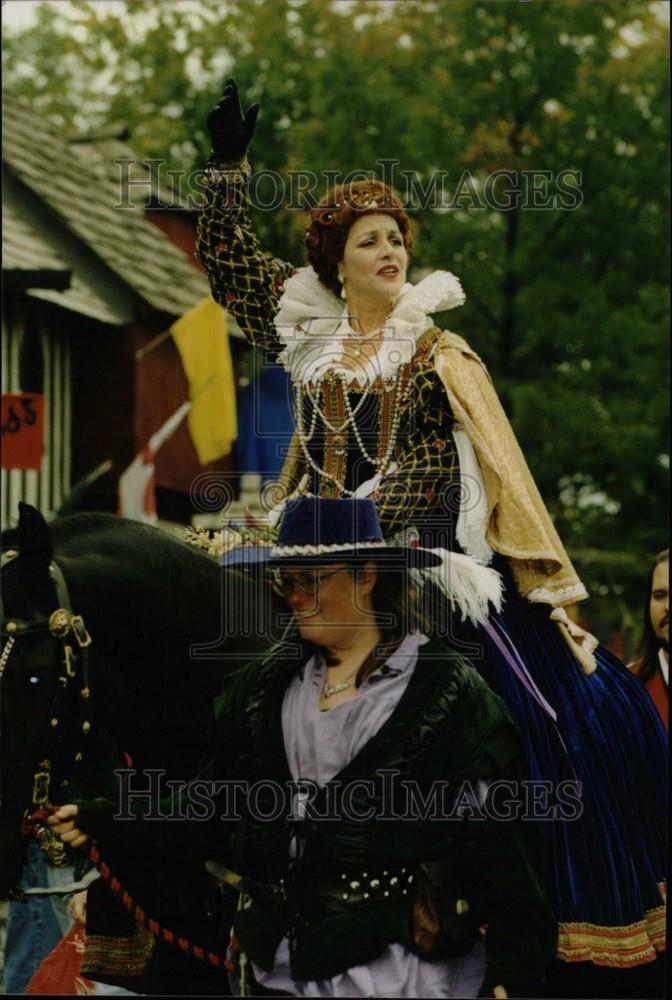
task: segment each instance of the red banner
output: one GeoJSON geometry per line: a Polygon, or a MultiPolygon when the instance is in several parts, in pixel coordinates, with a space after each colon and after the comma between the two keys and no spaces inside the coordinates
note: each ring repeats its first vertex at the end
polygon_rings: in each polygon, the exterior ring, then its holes
{"type": "Polygon", "coordinates": [[[42,460],[44,441],[44,395],[32,393],[8,393],[2,395],[1,430],[2,445],[1,450],[1,464],[4,469],[39,469],[42,460]]]}

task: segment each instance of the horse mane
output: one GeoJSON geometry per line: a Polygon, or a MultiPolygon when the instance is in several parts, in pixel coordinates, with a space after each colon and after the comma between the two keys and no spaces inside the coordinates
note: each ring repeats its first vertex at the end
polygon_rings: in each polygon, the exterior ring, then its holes
{"type": "MultiPolygon", "coordinates": [[[[176,544],[182,551],[204,553],[172,534],[152,525],[120,517],[107,512],[79,512],[55,518],[47,523],[55,546],[60,548],[64,543],[75,544],[81,537],[94,533],[99,534],[101,539],[113,536],[116,542],[124,535],[128,537],[135,535],[137,541],[145,542],[149,545],[164,544],[167,540],[176,544]]],[[[3,530],[0,535],[0,543],[3,550],[17,546],[19,542],[19,528],[14,526],[3,530]]]]}
{"type": "Polygon", "coordinates": [[[55,556],[86,558],[93,561],[98,556],[112,556],[126,552],[132,553],[136,563],[139,553],[155,571],[160,572],[163,565],[170,572],[180,572],[181,567],[190,574],[197,573],[200,566],[202,573],[212,574],[212,568],[217,565],[216,559],[177,536],[155,526],[124,518],[105,512],[79,512],[50,522],[49,526],[55,556]]]}
{"type": "Polygon", "coordinates": [[[138,528],[144,528],[148,526],[141,522],[120,518],[108,512],[78,512],[55,518],[50,522],[50,529],[59,529],[65,526],[74,533],[96,529],[107,524],[122,522],[138,528]]]}
{"type": "Polygon", "coordinates": [[[141,522],[119,517],[108,512],[79,512],[63,517],[57,517],[48,524],[55,544],[66,539],[75,541],[83,535],[99,532],[103,539],[107,534],[121,537],[122,533],[128,536],[134,535],[151,545],[158,541],[170,540],[181,546],[187,546],[179,538],[157,527],[141,522]]]}
{"type": "MultiPolygon", "coordinates": [[[[151,545],[162,544],[169,540],[190,551],[198,551],[172,534],[154,526],[128,519],[122,518],[108,512],[78,512],[73,514],[55,518],[47,523],[55,546],[61,548],[64,544],[76,546],[77,541],[83,536],[95,533],[102,539],[113,537],[116,543],[123,535],[127,537],[136,536],[135,541],[141,541],[151,545]]],[[[0,535],[0,543],[3,551],[19,545],[19,530],[16,525],[3,530],[0,535]]]]}

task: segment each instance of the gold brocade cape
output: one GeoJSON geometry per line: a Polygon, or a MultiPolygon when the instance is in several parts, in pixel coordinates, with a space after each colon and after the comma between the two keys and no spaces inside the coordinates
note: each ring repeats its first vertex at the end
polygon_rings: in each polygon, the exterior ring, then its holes
{"type": "Polygon", "coordinates": [[[434,367],[444,386],[455,418],[466,431],[478,458],[485,484],[488,513],[486,540],[493,550],[509,558],[516,585],[521,595],[532,601],[562,606],[586,599],[588,595],[569,558],[552,522],[483,362],[460,336],[444,331],[434,347],[434,367]]]}
{"type": "MultiPolygon", "coordinates": [[[[492,550],[508,558],[518,591],[527,600],[552,606],[551,618],[556,622],[586,674],[595,669],[593,653],[598,641],[570,620],[563,606],[587,599],[588,594],[569,558],[547,511],[484,363],[460,335],[432,328],[422,339],[439,335],[433,349],[434,364],[445,390],[455,419],[463,428],[470,440],[480,465],[486,491],[488,516],[486,539],[492,550]]],[[[295,433],[279,480],[287,494],[295,490],[304,470],[298,437],[295,433]]]]}

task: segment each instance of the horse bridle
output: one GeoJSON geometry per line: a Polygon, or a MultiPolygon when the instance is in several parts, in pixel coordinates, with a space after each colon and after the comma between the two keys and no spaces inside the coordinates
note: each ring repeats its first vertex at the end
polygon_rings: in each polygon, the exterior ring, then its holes
{"type": "MultiPolygon", "coordinates": [[[[49,755],[49,736],[58,729],[60,710],[69,687],[80,681],[80,706],[78,729],[80,736],[85,739],[91,731],[89,673],[88,654],[92,641],[81,615],[74,613],[65,579],[59,565],[53,559],[49,566],[49,574],[55,589],[58,606],[47,618],[34,621],[22,620],[14,617],[6,620],[0,596],[0,634],[3,644],[0,660],[0,694],[5,669],[16,641],[24,635],[48,631],[54,639],[62,644],[63,659],[56,692],[50,713],[44,751],[34,772],[31,808],[26,810],[26,817],[33,811],[48,808],[52,771],[52,762],[49,755]]],[[[39,846],[53,864],[62,865],[67,859],[65,846],[45,828],[39,846]]],[[[19,556],[18,548],[11,548],[1,554],[0,570],[19,556]]],[[[74,754],[74,764],[80,766],[84,758],[84,747],[74,754]]]]}

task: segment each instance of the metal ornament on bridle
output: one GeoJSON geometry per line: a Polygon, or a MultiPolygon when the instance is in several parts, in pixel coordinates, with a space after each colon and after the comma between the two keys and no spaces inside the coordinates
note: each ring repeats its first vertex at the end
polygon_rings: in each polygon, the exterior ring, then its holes
{"type": "Polygon", "coordinates": [[[61,639],[65,637],[70,629],[71,615],[65,608],[58,608],[49,616],[48,623],[49,630],[54,637],[61,639]]]}
{"type": "MultiPolygon", "coordinates": [[[[31,621],[14,618],[6,622],[0,601],[1,635],[5,641],[0,658],[0,695],[4,672],[17,640],[24,635],[45,631],[62,644],[64,672],[59,675],[57,690],[50,714],[47,735],[47,745],[33,774],[33,786],[30,808],[26,810],[25,819],[32,811],[49,806],[52,766],[48,751],[49,732],[57,729],[59,724],[58,705],[70,683],[77,675],[77,666],[80,665],[81,687],[80,732],[86,737],[91,729],[91,722],[83,715],[88,713],[90,694],[88,670],[88,647],[93,643],[81,615],[74,615],[65,579],[59,565],[53,559],[49,566],[49,574],[53,582],[59,606],[45,619],[31,621]]],[[[37,835],[38,845],[54,866],[62,866],[68,861],[68,848],[47,828],[43,828],[37,835]]],[[[18,549],[9,549],[0,557],[0,570],[19,556],[18,549]]],[[[79,765],[83,760],[83,751],[79,750],[74,757],[74,762],[79,765]]]]}

